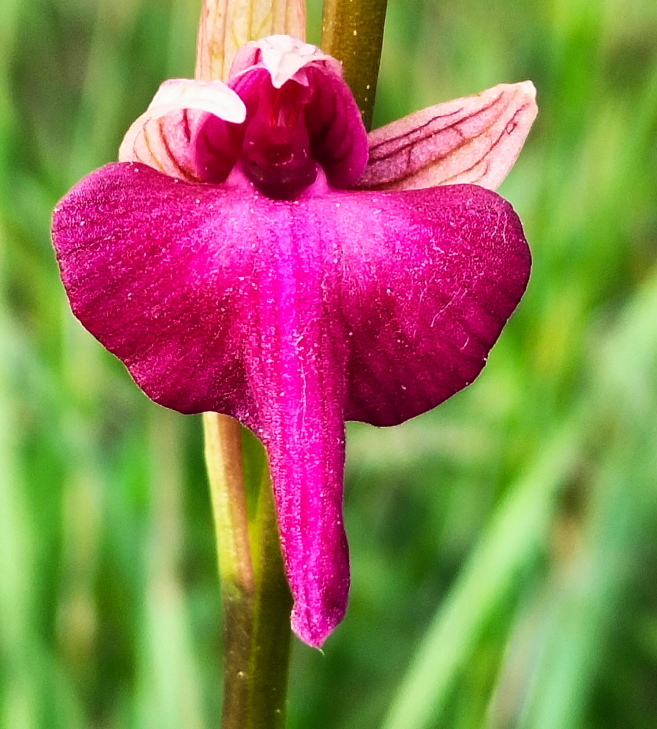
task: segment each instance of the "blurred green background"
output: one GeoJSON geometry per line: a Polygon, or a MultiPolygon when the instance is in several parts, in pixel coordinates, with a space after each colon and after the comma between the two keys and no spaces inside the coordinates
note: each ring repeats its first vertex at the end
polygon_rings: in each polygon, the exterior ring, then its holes
{"type": "MultiPolygon", "coordinates": [[[[353,590],[348,616],[321,653],[295,643],[288,726],[318,729],[584,729],[657,728],[657,4],[652,0],[489,0],[390,0],[376,118],[380,124],[429,104],[474,92],[503,81],[535,80],[541,113],[519,163],[502,188],[523,219],[536,258],[529,290],[477,383],[434,412],[389,431],[363,426],[350,428],[346,514],[353,558],[353,590]]],[[[200,419],[169,413],[145,400],[122,368],[71,317],[48,239],[53,204],[79,177],[114,158],[122,135],[165,77],[192,75],[198,0],[0,0],[0,726],[10,729],[201,729],[217,726],[221,699],[221,613],[210,510],[202,460],[200,419]]]]}

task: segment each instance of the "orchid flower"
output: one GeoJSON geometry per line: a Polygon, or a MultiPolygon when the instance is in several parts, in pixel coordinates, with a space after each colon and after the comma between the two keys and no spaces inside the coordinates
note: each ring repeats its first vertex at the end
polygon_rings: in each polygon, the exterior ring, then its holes
{"type": "Polygon", "coordinates": [[[342,512],[346,420],[359,420],[379,426],[395,425],[435,407],[474,380],[526,288],[531,259],[520,221],[510,205],[493,191],[514,164],[536,113],[532,83],[501,85],[480,94],[428,108],[368,134],[338,62],[315,47],[288,36],[273,36],[243,46],[234,60],[228,84],[177,79],[164,82],[147,111],[132,125],[121,146],[120,161],[93,172],[66,195],[54,213],[53,235],[62,277],[75,315],[102,344],[123,361],[139,386],[156,402],[184,413],[212,411],[228,414],[252,430],[264,442],[270,463],[286,572],[294,600],[292,628],[308,644],[319,647],[345,614],[349,587],[349,560],[342,512]]]}

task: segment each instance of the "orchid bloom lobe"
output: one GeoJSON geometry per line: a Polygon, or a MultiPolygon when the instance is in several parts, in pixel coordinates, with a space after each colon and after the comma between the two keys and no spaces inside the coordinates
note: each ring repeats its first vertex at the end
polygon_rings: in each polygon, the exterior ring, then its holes
{"type": "Polygon", "coordinates": [[[535,88],[530,81],[516,84],[501,84],[478,94],[433,106],[371,132],[369,136],[369,166],[357,186],[362,189],[414,189],[445,184],[472,183],[495,190],[511,169],[519,154],[537,113],[535,88]]]}
{"type": "Polygon", "coordinates": [[[507,201],[478,185],[452,185],[402,191],[352,189],[366,176],[368,141],[357,109],[336,63],[318,50],[282,35],[247,45],[238,55],[228,87],[200,86],[193,105],[148,112],[125,139],[119,163],[108,165],[85,178],[57,205],[52,231],[63,279],[75,314],[95,337],[124,362],[139,385],[154,401],[182,412],[218,411],[235,417],[261,437],[269,455],[286,571],[294,599],[292,623],[299,638],[319,647],[345,614],[349,585],[348,551],[342,516],[345,419],[390,426],[429,410],[474,380],[527,285],[531,259],[519,220],[507,201]]]}

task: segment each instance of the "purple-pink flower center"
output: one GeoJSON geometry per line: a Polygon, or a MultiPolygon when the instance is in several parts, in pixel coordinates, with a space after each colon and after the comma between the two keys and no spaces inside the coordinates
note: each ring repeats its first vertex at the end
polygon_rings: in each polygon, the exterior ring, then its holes
{"type": "MultiPolygon", "coordinates": [[[[359,110],[336,62],[312,47],[284,37],[274,37],[270,43],[263,41],[269,50],[280,55],[276,63],[256,48],[247,46],[235,61],[228,87],[237,96],[245,114],[240,123],[210,112],[187,139],[195,153],[194,172],[190,177],[217,184],[222,184],[233,170],[251,182],[260,193],[271,199],[292,201],[298,198],[319,179],[335,189],[353,188],[367,167],[368,141],[359,110]],[[295,58],[294,48],[299,48],[306,54],[295,58]]],[[[169,149],[175,158],[179,149],[169,149]]],[[[317,191],[326,190],[323,183],[317,191]]],[[[165,133],[164,146],[169,146],[165,133]]]]}
{"type": "Polygon", "coordinates": [[[309,88],[294,81],[288,81],[279,90],[266,81],[260,85],[260,94],[250,94],[246,100],[247,108],[247,118],[242,149],[240,157],[242,169],[247,178],[264,194],[271,198],[293,200],[314,182],[317,176],[317,162],[311,155],[311,144],[306,122],[306,112],[311,93],[309,88]]]}

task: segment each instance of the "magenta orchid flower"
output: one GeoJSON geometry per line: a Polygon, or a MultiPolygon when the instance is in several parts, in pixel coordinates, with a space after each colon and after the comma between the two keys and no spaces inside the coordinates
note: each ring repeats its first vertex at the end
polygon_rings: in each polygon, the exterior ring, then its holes
{"type": "Polygon", "coordinates": [[[509,204],[493,192],[515,162],[536,113],[532,84],[501,85],[478,95],[431,107],[366,135],[352,92],[342,79],[340,64],[317,48],[287,36],[274,36],[245,46],[235,58],[229,83],[176,80],[164,82],[146,113],[133,124],[121,146],[120,159],[86,177],[57,205],[52,236],[72,309],[83,325],[126,365],[136,382],[154,401],[184,413],[215,411],[233,416],[260,436],[269,456],[287,577],[294,597],[292,627],[303,641],[319,647],[345,614],[349,587],[348,551],[342,514],[346,419],[381,426],[398,424],[434,407],[476,379],[504,325],[524,293],[530,270],[530,255],[519,219],[509,204]]]}

